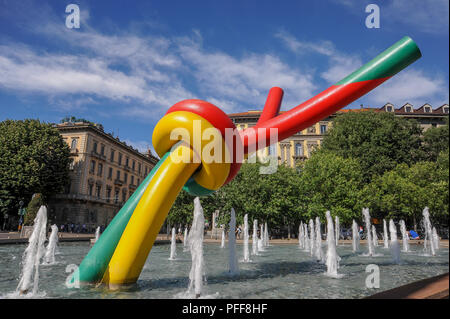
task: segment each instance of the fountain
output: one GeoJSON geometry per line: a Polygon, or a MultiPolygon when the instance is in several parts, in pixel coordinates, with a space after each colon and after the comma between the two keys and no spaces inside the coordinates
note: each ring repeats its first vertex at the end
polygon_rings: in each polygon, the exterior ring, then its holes
{"type": "Polygon", "coordinates": [[[299,249],[303,249],[304,248],[304,244],[303,227],[303,223],[302,221],[299,225],[298,232],[298,243],[299,249]]]}
{"type": "Polygon", "coordinates": [[[306,251],[310,251],[310,241],[308,233],[308,225],[306,222],[304,225],[303,223],[304,231],[303,229],[304,243],[304,250],[306,251]]]}
{"type": "Polygon", "coordinates": [[[223,227],[222,231],[221,240],[221,248],[225,248],[225,230],[223,227]]]}
{"type": "Polygon", "coordinates": [[[175,260],[177,255],[176,252],[176,231],[174,226],[172,229],[171,244],[170,255],[169,260],[175,260]]]}
{"type": "Polygon", "coordinates": [[[264,228],[264,247],[268,247],[269,245],[269,235],[268,230],[267,223],[266,221],[264,228]]]}
{"type": "Polygon", "coordinates": [[[46,248],[46,251],[44,257],[44,264],[54,264],[55,262],[55,254],[57,246],[58,238],[58,229],[57,225],[52,225],[51,228],[52,229],[51,234],[49,238],[49,242],[46,248]]]}
{"type": "Polygon", "coordinates": [[[409,252],[409,238],[408,233],[406,229],[405,221],[404,220],[400,220],[400,228],[402,236],[403,248],[402,252],[409,252]]]}
{"type": "Polygon", "coordinates": [[[353,252],[357,252],[359,251],[360,241],[359,228],[357,223],[353,219],[352,226],[352,246],[353,252]]]}
{"type": "Polygon", "coordinates": [[[315,254],[317,261],[321,262],[324,261],[324,257],[322,249],[322,240],[321,227],[320,218],[318,217],[316,217],[315,228],[315,233],[316,231],[315,238],[315,254]]]}
{"type": "Polygon", "coordinates": [[[264,232],[264,226],[262,223],[260,226],[260,237],[257,242],[258,253],[259,252],[263,252],[264,250],[263,240],[264,232]]]}
{"type": "Polygon", "coordinates": [[[96,226],[98,227],[95,230],[95,236],[93,242],[91,240],[91,243],[95,244],[100,236],[100,226],[96,226]]]}
{"type": "Polygon", "coordinates": [[[339,266],[339,262],[341,258],[337,255],[336,248],[336,244],[335,240],[336,238],[336,234],[334,230],[333,220],[331,216],[329,211],[326,212],[327,226],[327,244],[326,262],[327,270],[326,275],[331,277],[338,278],[342,276],[337,273],[339,266]]]}
{"type": "MultiPolygon", "coordinates": [[[[192,225],[189,236],[189,245],[191,254],[192,264],[191,269],[189,275],[189,284],[187,294],[191,296],[194,295],[196,299],[201,296],[203,288],[203,284],[205,273],[204,267],[203,250],[204,224],[204,219],[203,210],[198,197],[194,198],[194,216],[192,225]]],[[[174,233],[174,227],[172,230],[172,238],[174,233]]]]}
{"type": "Polygon", "coordinates": [[[398,264],[400,261],[400,249],[399,244],[397,238],[397,229],[393,220],[391,218],[389,222],[390,238],[390,244],[391,254],[394,262],[398,264]]]}
{"type": "Polygon", "coordinates": [[[424,217],[422,221],[423,226],[425,231],[424,248],[425,252],[428,253],[428,246],[430,247],[431,255],[435,257],[435,247],[433,243],[432,227],[431,224],[429,217],[429,211],[428,207],[425,207],[423,211],[423,215],[424,217]]]}
{"type": "Polygon", "coordinates": [[[245,214],[244,219],[244,238],[243,253],[244,257],[243,258],[243,262],[251,262],[250,258],[249,257],[249,241],[248,222],[248,214],[245,214]]]}
{"type": "Polygon", "coordinates": [[[257,231],[258,227],[258,221],[255,219],[253,223],[253,227],[252,242],[252,254],[254,255],[258,255],[257,241],[258,241],[257,231]]]}
{"type": "Polygon", "coordinates": [[[310,255],[313,256],[314,254],[315,235],[315,233],[314,223],[313,219],[310,219],[309,223],[310,239],[309,237],[310,245],[310,255]]]}
{"type": "Polygon", "coordinates": [[[22,260],[23,267],[21,276],[16,290],[21,295],[26,295],[31,291],[33,296],[37,295],[39,280],[39,269],[40,261],[44,253],[44,243],[46,239],[47,209],[45,206],[41,206],[38,211],[34,221],[33,230],[29,239],[29,243],[23,255],[22,260]]]}
{"type": "Polygon", "coordinates": [[[236,225],[235,212],[233,207],[231,210],[231,217],[229,225],[230,228],[228,237],[229,239],[229,274],[232,275],[237,275],[238,273],[238,266],[236,254],[236,240],[235,235],[236,225]]]}
{"type": "Polygon", "coordinates": [[[388,249],[389,247],[389,241],[387,229],[387,224],[385,219],[383,219],[383,234],[384,248],[388,249]]]}
{"type": "Polygon", "coordinates": [[[363,214],[365,222],[366,228],[366,238],[368,245],[368,250],[369,248],[368,255],[369,256],[373,256],[374,254],[374,250],[372,238],[371,233],[371,226],[369,210],[368,208],[363,208],[363,214]]]}
{"type": "Polygon", "coordinates": [[[183,239],[183,251],[187,251],[189,246],[188,243],[188,238],[189,232],[188,234],[188,229],[186,226],[185,229],[183,239]]]}
{"type": "Polygon", "coordinates": [[[378,238],[375,226],[373,224],[372,226],[372,233],[373,243],[374,247],[378,247],[378,238]]]}
{"type": "Polygon", "coordinates": [[[335,237],[336,246],[340,245],[339,244],[340,234],[340,221],[338,216],[335,216],[335,233],[336,239],[335,237]]]}
{"type": "Polygon", "coordinates": [[[435,250],[439,249],[440,243],[440,239],[438,235],[435,227],[433,227],[432,232],[433,242],[435,250]]]}

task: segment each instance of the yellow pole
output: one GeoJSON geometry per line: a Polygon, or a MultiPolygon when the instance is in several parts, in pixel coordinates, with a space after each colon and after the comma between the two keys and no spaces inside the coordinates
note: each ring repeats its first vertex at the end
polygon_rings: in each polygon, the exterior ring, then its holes
{"type": "Polygon", "coordinates": [[[136,208],[127,225],[105,272],[102,282],[109,285],[109,288],[116,289],[122,285],[135,283],[137,280],[146,261],[148,255],[168,213],[176,198],[183,186],[193,174],[200,164],[193,161],[194,151],[186,144],[180,143],[173,152],[181,159],[181,153],[189,157],[178,163],[172,156],[168,156],[156,172],[136,208]]]}

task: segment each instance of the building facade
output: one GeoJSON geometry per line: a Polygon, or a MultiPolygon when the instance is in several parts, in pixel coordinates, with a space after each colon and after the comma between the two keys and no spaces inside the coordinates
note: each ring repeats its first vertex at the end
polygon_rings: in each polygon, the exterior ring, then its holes
{"type": "MultiPolygon", "coordinates": [[[[320,146],[324,136],[327,131],[331,126],[332,121],[335,116],[340,113],[356,111],[367,111],[372,110],[378,112],[391,112],[396,116],[412,119],[416,120],[425,131],[432,127],[437,127],[445,124],[445,120],[449,114],[449,105],[445,104],[435,109],[429,104],[425,104],[420,107],[415,109],[411,104],[408,103],[396,109],[392,103],[387,103],[379,108],[369,108],[349,109],[341,110],[334,114],[310,127],[298,132],[292,136],[257,152],[259,157],[271,155],[278,157],[279,164],[283,163],[295,168],[296,163],[310,157],[312,151],[320,146]]],[[[239,130],[254,126],[257,122],[262,112],[263,111],[248,111],[248,112],[228,114],[238,129],[239,130]]]]}
{"type": "Polygon", "coordinates": [[[98,226],[106,227],[127,200],[159,160],[148,149],[148,154],[143,154],[120,140],[109,133],[104,133],[102,125],[83,122],[64,122],[55,126],[69,146],[73,160],[70,169],[70,182],[63,193],[54,196],[49,202],[49,218],[58,225],[65,224],[84,225],[91,231],[98,226]]]}

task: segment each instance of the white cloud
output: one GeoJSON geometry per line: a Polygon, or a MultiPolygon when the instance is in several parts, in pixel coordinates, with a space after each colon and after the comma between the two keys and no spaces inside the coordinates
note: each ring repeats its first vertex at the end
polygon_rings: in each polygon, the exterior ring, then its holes
{"type": "Polygon", "coordinates": [[[431,1],[415,0],[410,0],[406,1],[402,0],[393,0],[391,4],[387,6],[385,12],[386,16],[385,20],[395,21],[410,26],[414,27],[423,32],[430,33],[443,33],[448,32],[449,22],[449,0],[435,0],[431,1]]]}
{"type": "Polygon", "coordinates": [[[436,76],[430,77],[423,73],[425,72],[412,68],[403,71],[387,81],[371,93],[367,94],[367,99],[378,105],[383,105],[389,101],[398,107],[408,102],[412,104],[416,107],[420,106],[426,103],[430,103],[434,107],[440,106],[444,103],[448,103],[448,88],[444,80],[436,76]]]}
{"type": "Polygon", "coordinates": [[[235,105],[242,105],[247,108],[251,105],[255,108],[261,108],[264,103],[269,89],[274,86],[279,86],[285,90],[286,102],[297,104],[311,96],[316,87],[310,74],[291,67],[272,54],[261,54],[251,53],[239,58],[234,57],[223,52],[208,52],[195,41],[184,39],[178,43],[180,55],[191,69],[191,73],[195,77],[200,91],[206,96],[214,96],[217,101],[226,101],[228,108],[235,109],[235,105]]]}
{"type": "Polygon", "coordinates": [[[356,54],[350,55],[337,50],[331,41],[320,41],[313,43],[314,42],[300,41],[288,33],[281,31],[275,34],[275,37],[279,38],[291,51],[299,55],[309,54],[310,52],[319,54],[328,58],[329,68],[320,74],[323,79],[330,83],[335,83],[359,68],[362,64],[361,58],[356,54]]]}
{"type": "MultiPolygon", "coordinates": [[[[51,97],[69,95],[89,95],[99,98],[105,98],[126,103],[134,102],[143,105],[143,109],[151,110],[165,108],[192,94],[181,85],[179,80],[173,75],[164,75],[165,78],[154,76],[159,72],[155,67],[148,65],[144,73],[145,67],[139,68],[139,59],[132,58],[121,59],[116,56],[113,60],[106,56],[106,52],[90,55],[82,54],[78,55],[70,54],[43,53],[23,45],[10,44],[8,45],[0,45],[0,87],[11,90],[22,92],[43,94],[51,97]],[[123,64],[123,68],[114,66],[119,62],[123,64]],[[166,83],[170,80],[170,84],[166,83]]],[[[167,63],[170,59],[162,61],[148,57],[148,63],[167,63]]],[[[74,103],[74,107],[78,107],[80,103],[74,103]]],[[[53,101],[61,101],[61,99],[53,99],[53,101]]],[[[66,103],[63,108],[68,108],[66,103]]],[[[107,44],[103,47],[107,50],[107,44]]]]}

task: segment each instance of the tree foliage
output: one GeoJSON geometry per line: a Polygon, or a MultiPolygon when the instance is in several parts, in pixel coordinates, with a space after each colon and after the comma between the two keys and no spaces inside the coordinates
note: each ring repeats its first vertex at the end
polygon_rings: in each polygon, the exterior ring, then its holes
{"type": "Polygon", "coordinates": [[[43,194],[35,194],[34,196],[29,203],[26,210],[26,214],[24,218],[24,225],[30,226],[34,224],[34,220],[36,217],[38,211],[43,204],[44,206],[44,201],[42,195],[43,194]]]}
{"type": "Polygon", "coordinates": [[[301,189],[307,205],[306,211],[308,219],[319,216],[324,223],[325,219],[325,213],[328,209],[333,216],[338,215],[342,223],[350,224],[353,218],[360,218],[361,213],[360,193],[363,186],[363,174],[361,166],[358,161],[352,158],[344,158],[329,152],[322,152],[320,151],[313,153],[311,158],[300,165],[301,172],[301,189]]]}
{"type": "Polygon", "coordinates": [[[448,172],[440,169],[438,163],[432,162],[419,162],[411,166],[404,164],[400,164],[393,170],[389,171],[373,180],[365,189],[363,197],[376,215],[386,218],[404,219],[417,226],[418,221],[422,220],[422,212],[425,206],[429,206],[431,217],[436,221],[446,224],[445,220],[448,216],[448,172]]]}
{"type": "Polygon", "coordinates": [[[435,127],[430,128],[424,132],[422,149],[424,154],[424,160],[431,161],[437,161],[440,153],[448,150],[449,144],[449,123],[447,117],[446,125],[435,127]]]}
{"type": "Polygon", "coordinates": [[[363,112],[350,112],[338,115],[334,120],[332,127],[325,136],[321,147],[321,151],[328,151],[344,158],[352,158],[358,160],[364,173],[364,180],[369,183],[373,176],[380,175],[387,171],[391,170],[401,163],[412,164],[422,159],[423,155],[421,148],[421,129],[416,121],[398,117],[386,112],[365,111],[363,112]]]}
{"type": "Polygon", "coordinates": [[[17,213],[18,203],[21,199],[27,204],[34,193],[41,193],[44,201],[50,196],[63,190],[63,188],[69,181],[70,150],[57,130],[50,124],[42,123],[38,120],[27,119],[22,121],[7,120],[0,123],[0,200],[1,210],[17,213]]]}
{"type": "MultiPolygon", "coordinates": [[[[210,196],[200,199],[209,220],[213,210],[220,210],[219,224],[228,225],[231,207],[235,208],[237,224],[243,223],[243,216],[248,213],[250,221],[257,219],[270,225],[271,229],[283,227],[287,225],[296,226],[301,220],[307,221],[318,216],[325,223],[325,212],[329,209],[333,217],[338,215],[342,225],[349,227],[353,219],[362,222],[362,208],[369,206],[372,218],[384,218],[405,219],[407,223],[417,225],[422,218],[422,212],[425,206],[429,207],[433,222],[448,225],[449,172],[448,126],[430,129],[421,135],[422,130],[416,121],[397,117],[388,112],[351,112],[340,115],[334,120],[332,128],[327,132],[320,149],[312,153],[311,157],[298,165],[295,169],[282,165],[278,166],[276,173],[265,175],[260,173],[261,164],[244,164],[234,180],[210,196]]],[[[192,220],[193,197],[183,192],[177,200],[169,215],[170,220],[184,223],[192,220]]]]}

